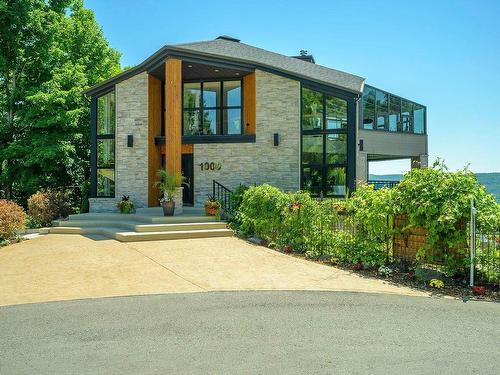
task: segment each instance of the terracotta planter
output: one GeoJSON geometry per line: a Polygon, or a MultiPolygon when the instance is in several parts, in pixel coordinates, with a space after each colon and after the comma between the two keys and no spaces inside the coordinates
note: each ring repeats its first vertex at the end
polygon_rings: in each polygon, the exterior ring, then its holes
{"type": "Polygon", "coordinates": [[[162,205],[164,216],[172,216],[174,215],[175,207],[175,202],[173,201],[164,201],[162,205]]]}
{"type": "Polygon", "coordinates": [[[215,216],[217,212],[218,208],[216,207],[205,207],[205,212],[207,216],[215,216]]]}

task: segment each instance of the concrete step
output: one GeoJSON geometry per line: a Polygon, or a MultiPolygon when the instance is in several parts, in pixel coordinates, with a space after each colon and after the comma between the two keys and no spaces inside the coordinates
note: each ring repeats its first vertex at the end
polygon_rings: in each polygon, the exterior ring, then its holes
{"type": "Polygon", "coordinates": [[[224,222],[218,221],[220,222],[205,222],[195,223],[197,222],[182,223],[164,224],[138,225],[134,228],[136,232],[153,232],[176,231],[185,231],[200,230],[223,229],[227,229],[227,224],[224,222]]]}
{"type": "Polygon", "coordinates": [[[216,218],[213,216],[198,215],[200,214],[193,212],[177,216],[162,216],[131,214],[109,213],[89,213],[73,215],[70,215],[68,221],[78,220],[79,221],[83,220],[100,222],[104,221],[109,222],[136,222],[154,224],[169,224],[190,223],[217,222],[216,218]]]}
{"type": "Polygon", "coordinates": [[[107,227],[113,227],[125,229],[130,230],[134,230],[137,225],[145,224],[142,222],[133,221],[115,220],[81,220],[71,219],[69,220],[57,220],[52,222],[52,227],[107,227]]]}
{"type": "Polygon", "coordinates": [[[126,229],[130,231],[141,232],[153,232],[172,231],[193,230],[216,229],[226,229],[227,226],[225,222],[220,221],[204,222],[173,223],[165,224],[145,224],[140,222],[134,221],[108,220],[67,220],[63,221],[53,221],[53,227],[78,227],[82,228],[95,227],[113,227],[126,229]]]}
{"type": "Polygon", "coordinates": [[[233,232],[229,229],[225,228],[221,229],[208,229],[186,230],[178,230],[154,232],[124,232],[122,228],[110,227],[54,227],[49,230],[49,234],[98,234],[123,242],[148,241],[183,239],[199,238],[222,237],[232,236],[233,232]]]}
{"type": "Polygon", "coordinates": [[[180,231],[154,232],[134,232],[116,233],[116,239],[122,242],[147,241],[169,240],[182,239],[207,238],[218,237],[229,237],[233,235],[233,231],[228,229],[209,229],[205,230],[192,230],[180,231]]]}
{"type": "MultiPolygon", "coordinates": [[[[161,207],[150,207],[146,208],[138,208],[135,213],[138,215],[147,216],[163,216],[163,208],[161,207]]],[[[186,206],[183,206],[181,215],[175,215],[175,213],[174,212],[174,216],[188,215],[194,216],[193,215],[201,216],[205,216],[205,212],[203,208],[186,206]]]]}

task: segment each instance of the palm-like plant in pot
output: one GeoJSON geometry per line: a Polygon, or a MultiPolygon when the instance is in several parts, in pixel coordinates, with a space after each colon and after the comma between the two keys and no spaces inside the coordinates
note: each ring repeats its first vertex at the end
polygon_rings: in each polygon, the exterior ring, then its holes
{"type": "Polygon", "coordinates": [[[173,216],[175,209],[175,203],[174,198],[177,191],[181,186],[183,184],[187,185],[186,178],[180,172],[176,172],[166,171],[165,169],[161,169],[157,171],[157,176],[159,180],[155,182],[155,186],[163,193],[163,197],[160,201],[163,208],[164,216],[173,216]]]}

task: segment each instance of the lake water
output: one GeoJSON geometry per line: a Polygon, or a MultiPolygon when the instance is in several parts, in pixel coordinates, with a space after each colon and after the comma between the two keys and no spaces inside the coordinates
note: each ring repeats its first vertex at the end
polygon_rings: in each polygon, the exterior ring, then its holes
{"type": "MultiPolygon", "coordinates": [[[[484,185],[488,191],[496,197],[497,202],[500,202],[500,173],[477,173],[476,175],[480,183],[484,185]]],[[[372,179],[377,180],[381,180],[398,181],[402,179],[402,174],[380,175],[374,175],[370,174],[370,180],[372,179]]]]}

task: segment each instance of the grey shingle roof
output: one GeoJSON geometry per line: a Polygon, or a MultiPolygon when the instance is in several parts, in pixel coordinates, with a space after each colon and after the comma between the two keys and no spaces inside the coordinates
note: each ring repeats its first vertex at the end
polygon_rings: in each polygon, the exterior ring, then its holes
{"type": "Polygon", "coordinates": [[[245,62],[287,73],[291,75],[325,84],[353,92],[361,93],[363,89],[364,78],[337,70],[333,69],[269,51],[242,43],[221,39],[173,45],[166,46],[168,49],[200,54],[206,56],[224,58],[239,62],[245,62]]]}
{"type": "Polygon", "coordinates": [[[101,94],[118,82],[125,80],[160,63],[168,56],[174,54],[187,54],[224,60],[231,62],[245,64],[287,74],[294,77],[338,88],[358,94],[362,93],[365,79],[361,77],[291,57],[269,51],[231,40],[218,38],[214,40],[172,45],[166,45],[138,65],[107,80],[91,87],[84,92],[87,95],[93,96],[101,94]]]}

